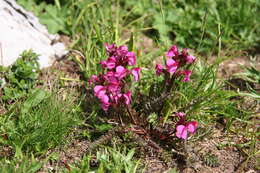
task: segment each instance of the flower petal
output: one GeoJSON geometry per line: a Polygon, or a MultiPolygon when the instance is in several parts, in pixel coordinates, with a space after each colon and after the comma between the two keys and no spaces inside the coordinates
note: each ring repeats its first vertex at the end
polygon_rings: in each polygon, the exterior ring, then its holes
{"type": "Polygon", "coordinates": [[[116,72],[115,76],[119,78],[120,79],[124,78],[127,74],[127,69],[126,69],[122,66],[117,66],[116,68],[116,72]]]}
{"type": "Polygon", "coordinates": [[[166,56],[170,58],[176,56],[178,56],[179,52],[178,53],[178,49],[176,45],[173,45],[168,51],[166,54],[166,56]]]}
{"type": "Polygon", "coordinates": [[[178,125],[176,128],[176,135],[178,138],[187,139],[187,128],[183,125],[178,125]]]}
{"type": "Polygon", "coordinates": [[[194,62],[196,58],[192,55],[187,55],[186,58],[186,63],[189,64],[193,63],[194,62]]]}
{"type": "Polygon", "coordinates": [[[131,94],[132,96],[131,91],[129,91],[125,94],[123,94],[123,96],[125,99],[125,104],[128,105],[130,104],[131,100],[131,94]]]}
{"type": "Polygon", "coordinates": [[[182,112],[178,112],[177,111],[176,116],[181,117],[185,117],[186,114],[182,112]]]}
{"type": "Polygon", "coordinates": [[[166,62],[166,67],[168,72],[172,74],[175,73],[178,67],[178,63],[172,59],[168,59],[166,62]]]}
{"type": "Polygon", "coordinates": [[[187,82],[191,79],[190,78],[192,71],[188,70],[184,70],[183,73],[185,75],[183,81],[183,82],[187,82]]]}
{"type": "Polygon", "coordinates": [[[101,90],[105,90],[105,87],[101,85],[98,85],[94,87],[94,92],[95,96],[99,95],[99,93],[101,90]]]}
{"type": "Polygon", "coordinates": [[[113,57],[109,57],[106,62],[106,66],[108,69],[112,69],[115,68],[116,64],[116,58],[112,56],[113,57]]]}
{"type": "Polygon", "coordinates": [[[134,53],[132,52],[128,52],[126,55],[128,63],[128,65],[132,66],[136,65],[136,57],[134,53]]]}
{"type": "Polygon", "coordinates": [[[156,71],[156,75],[160,76],[159,75],[163,72],[164,67],[160,64],[156,64],[156,68],[155,66],[156,71]]]}
{"type": "Polygon", "coordinates": [[[134,76],[134,80],[137,81],[140,79],[140,74],[141,68],[133,68],[131,71],[132,75],[134,76]]]}
{"type": "Polygon", "coordinates": [[[192,122],[188,122],[186,126],[188,131],[191,133],[195,133],[196,129],[197,129],[198,123],[195,121],[190,121],[192,122]]]}
{"type": "Polygon", "coordinates": [[[91,85],[99,80],[98,76],[96,75],[92,75],[88,81],[89,85],[91,85]]]}

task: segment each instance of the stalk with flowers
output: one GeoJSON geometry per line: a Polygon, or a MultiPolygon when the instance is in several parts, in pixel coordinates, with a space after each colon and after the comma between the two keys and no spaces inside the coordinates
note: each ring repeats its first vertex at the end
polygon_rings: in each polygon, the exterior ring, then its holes
{"type": "Polygon", "coordinates": [[[113,45],[105,44],[106,48],[108,59],[100,62],[104,73],[97,75],[92,75],[89,81],[90,85],[94,84],[94,95],[99,99],[101,107],[104,111],[108,111],[108,109],[114,109],[119,115],[124,108],[128,109],[130,106],[132,98],[132,91],[129,89],[130,87],[131,76],[136,83],[140,78],[140,74],[141,68],[135,67],[130,68],[129,66],[136,66],[136,57],[133,52],[129,52],[127,46],[121,46],[117,47],[114,43],[113,45]]]}
{"type": "MultiPolygon", "coordinates": [[[[163,93],[170,94],[177,86],[176,80],[180,80],[182,78],[181,82],[186,82],[190,81],[190,77],[192,72],[193,71],[189,70],[190,66],[195,62],[195,57],[189,54],[187,50],[188,49],[183,49],[180,53],[176,45],[173,45],[168,51],[166,54],[167,59],[166,60],[165,66],[158,64],[156,66],[156,72],[157,76],[164,75],[164,80],[163,82],[165,87],[163,93]]],[[[176,133],[176,137],[179,138],[183,139],[187,139],[188,135],[187,136],[188,132],[193,133],[195,133],[198,123],[195,121],[187,122],[185,113],[181,112],[176,112],[175,115],[178,119],[177,123],[175,125],[176,133]]]]}
{"type": "MultiPolygon", "coordinates": [[[[143,111],[145,108],[134,107],[132,96],[133,96],[133,91],[131,91],[131,86],[133,82],[137,82],[141,79],[140,75],[141,71],[141,67],[136,67],[136,58],[135,53],[129,51],[126,46],[118,46],[115,44],[105,44],[107,54],[108,58],[100,62],[102,69],[102,73],[97,75],[92,75],[89,80],[89,85],[93,86],[93,92],[99,103],[102,110],[108,113],[116,113],[120,117],[122,127],[123,125],[125,130],[135,132],[135,135],[143,136],[151,141],[159,136],[161,140],[169,140],[176,138],[187,140],[189,133],[194,134],[199,124],[195,121],[188,121],[187,115],[183,112],[172,112],[172,116],[174,120],[167,123],[167,127],[161,120],[161,117],[156,118],[156,126],[149,126],[149,114],[154,113],[161,116],[163,108],[157,109],[157,111],[152,110],[150,111],[143,111]],[[127,117],[132,121],[125,121],[125,120],[124,117],[127,117]],[[164,132],[157,129],[165,129],[164,132]],[[126,122],[129,125],[125,126],[126,122]],[[126,114],[123,118],[121,116],[126,114]]],[[[195,57],[189,54],[187,49],[180,50],[174,45],[167,51],[166,56],[165,65],[157,64],[155,67],[155,77],[157,76],[163,77],[163,81],[160,85],[157,101],[161,101],[163,107],[165,100],[171,98],[164,97],[160,98],[165,95],[171,95],[178,87],[178,82],[189,82],[192,72],[190,69],[192,65],[195,61],[195,57]]],[[[141,97],[146,98],[146,97],[141,94],[141,97]]]]}

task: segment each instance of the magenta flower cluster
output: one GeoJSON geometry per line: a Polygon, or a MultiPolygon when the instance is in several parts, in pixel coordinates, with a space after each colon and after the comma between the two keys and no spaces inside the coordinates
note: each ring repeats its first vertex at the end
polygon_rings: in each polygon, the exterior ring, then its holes
{"type": "Polygon", "coordinates": [[[167,73],[173,75],[171,74],[175,74],[179,76],[184,75],[184,77],[183,81],[186,82],[190,80],[191,71],[189,70],[182,69],[182,67],[188,64],[192,64],[195,60],[195,57],[189,54],[188,55],[187,49],[183,49],[180,53],[176,45],[173,45],[168,51],[166,54],[166,58],[167,56],[165,67],[163,65],[159,64],[156,65],[156,73],[157,75],[161,75],[162,73],[167,74],[167,73]]]}
{"type": "Polygon", "coordinates": [[[135,81],[139,81],[141,68],[133,67],[132,69],[128,69],[128,66],[136,66],[136,57],[134,53],[129,51],[126,46],[121,46],[117,47],[114,43],[110,45],[106,43],[105,45],[108,57],[107,60],[101,61],[100,63],[102,67],[106,72],[97,76],[93,74],[88,82],[95,85],[94,90],[94,94],[99,100],[101,104],[103,110],[107,111],[110,106],[116,107],[120,105],[130,105],[131,101],[132,92],[126,88],[127,80],[126,80],[131,74],[135,81]]]}
{"type": "Polygon", "coordinates": [[[183,139],[187,139],[188,135],[188,132],[194,134],[197,128],[198,124],[196,121],[192,121],[188,122],[186,120],[186,114],[182,112],[178,112],[177,114],[176,112],[176,116],[180,119],[179,120],[176,125],[176,136],[179,138],[183,139]]]}
{"type": "MultiPolygon", "coordinates": [[[[141,68],[137,67],[133,67],[136,65],[136,57],[134,53],[128,50],[127,46],[118,46],[115,44],[110,45],[106,43],[105,45],[108,58],[100,62],[100,64],[103,70],[102,74],[96,75],[92,75],[89,80],[89,84],[94,86],[94,94],[98,99],[100,103],[103,110],[107,111],[110,107],[117,108],[121,107],[130,106],[132,98],[132,93],[130,89],[131,80],[128,79],[132,76],[134,81],[138,81],[140,78],[140,74],[141,68]]],[[[187,69],[190,64],[194,63],[195,57],[189,54],[185,48],[180,53],[176,45],[174,45],[167,51],[166,56],[167,58],[164,66],[158,63],[155,68],[156,70],[156,74],[159,75],[164,74],[166,79],[170,76],[172,76],[171,80],[174,81],[176,76],[183,76],[182,81],[186,82],[190,80],[191,71],[187,69]]],[[[197,121],[187,121],[185,113],[179,112],[175,114],[178,118],[178,121],[176,125],[176,138],[187,139],[189,133],[195,133],[198,125],[197,121]]]]}

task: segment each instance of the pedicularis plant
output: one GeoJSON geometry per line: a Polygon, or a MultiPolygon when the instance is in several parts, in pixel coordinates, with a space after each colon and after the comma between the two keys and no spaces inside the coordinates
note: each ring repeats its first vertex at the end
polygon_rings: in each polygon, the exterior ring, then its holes
{"type": "MultiPolygon", "coordinates": [[[[135,110],[131,105],[132,99],[132,93],[131,89],[132,80],[139,82],[140,78],[141,67],[135,67],[136,63],[136,57],[134,53],[129,51],[126,46],[121,46],[105,44],[108,57],[107,60],[101,61],[100,64],[103,70],[102,74],[96,75],[92,75],[88,83],[94,87],[94,94],[98,99],[103,110],[106,111],[112,110],[117,113],[124,114],[124,112],[128,112],[129,115],[132,116],[129,110],[134,110],[135,113],[142,111],[135,110]],[[124,108],[128,111],[122,111],[124,108]]],[[[187,48],[180,51],[178,49],[174,44],[166,53],[165,65],[157,64],[155,68],[156,72],[155,76],[163,76],[163,82],[160,86],[161,96],[170,95],[173,91],[177,89],[177,85],[176,81],[186,82],[190,81],[191,72],[190,67],[195,61],[195,57],[189,54],[187,48]]],[[[186,121],[186,114],[182,112],[175,112],[173,114],[176,120],[172,125],[174,130],[171,136],[175,136],[182,139],[187,139],[189,133],[195,133],[198,123],[195,121],[186,121]]],[[[160,102],[164,102],[163,98],[160,102]]],[[[154,113],[160,114],[160,112],[156,112],[154,113]]],[[[139,116],[141,116],[140,112],[139,116]]],[[[134,121],[135,125],[136,121],[134,121]]]]}
{"type": "Polygon", "coordinates": [[[129,84],[128,82],[131,74],[133,76],[135,81],[139,81],[140,68],[133,68],[129,70],[127,66],[132,66],[136,65],[136,57],[133,52],[129,52],[127,46],[122,46],[118,47],[114,44],[110,45],[106,44],[106,48],[109,58],[105,61],[100,62],[104,70],[104,74],[98,75],[100,76],[93,75],[89,81],[90,84],[95,83],[94,92],[95,96],[100,100],[102,109],[106,111],[111,107],[115,108],[115,109],[119,106],[123,106],[123,105],[127,106],[130,104],[131,100],[132,93],[129,89],[129,84]]]}

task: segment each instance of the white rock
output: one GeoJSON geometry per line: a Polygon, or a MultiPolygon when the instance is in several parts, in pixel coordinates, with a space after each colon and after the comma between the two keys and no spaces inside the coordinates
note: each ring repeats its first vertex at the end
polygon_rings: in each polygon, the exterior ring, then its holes
{"type": "Polygon", "coordinates": [[[56,58],[60,58],[67,54],[64,44],[59,42],[52,44],[54,40],[57,40],[58,36],[49,34],[45,26],[41,25],[36,17],[31,13],[26,11],[13,0],[0,0],[0,55],[0,65],[4,66],[8,66],[15,62],[15,61],[24,50],[32,49],[35,53],[39,54],[39,61],[41,68],[50,66],[56,58]]]}

